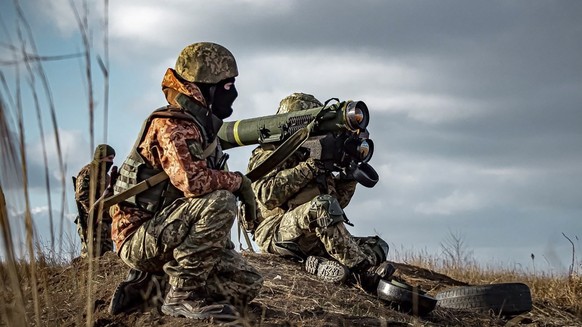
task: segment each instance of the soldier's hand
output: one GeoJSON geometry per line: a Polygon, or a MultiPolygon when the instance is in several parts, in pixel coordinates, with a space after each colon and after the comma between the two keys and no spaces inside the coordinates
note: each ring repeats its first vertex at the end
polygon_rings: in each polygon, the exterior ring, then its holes
{"type": "Polygon", "coordinates": [[[242,178],[241,184],[238,190],[234,193],[239,199],[243,205],[245,222],[245,226],[254,226],[256,219],[256,212],[257,208],[255,195],[253,190],[251,186],[252,182],[248,177],[239,172],[236,173],[242,178]]]}
{"type": "Polygon", "coordinates": [[[304,161],[308,159],[310,154],[310,150],[306,148],[302,147],[300,147],[295,153],[300,161],[304,161]]]}
{"type": "Polygon", "coordinates": [[[120,174],[117,166],[112,166],[110,175],[111,177],[110,184],[111,186],[115,184],[120,174]]]}
{"type": "Polygon", "coordinates": [[[238,208],[238,215],[241,224],[245,230],[245,231],[249,232],[253,234],[257,226],[258,222],[259,221],[252,220],[252,218],[247,218],[250,213],[248,208],[244,203],[241,203],[238,208]]]}
{"type": "Polygon", "coordinates": [[[354,173],[357,168],[358,168],[356,163],[354,162],[352,162],[351,164],[342,171],[341,171],[339,175],[341,180],[353,181],[354,179],[354,173]]]}
{"type": "Polygon", "coordinates": [[[312,158],[308,158],[305,162],[308,168],[312,171],[314,176],[320,175],[321,174],[326,172],[325,167],[322,161],[315,159],[312,158]]]}

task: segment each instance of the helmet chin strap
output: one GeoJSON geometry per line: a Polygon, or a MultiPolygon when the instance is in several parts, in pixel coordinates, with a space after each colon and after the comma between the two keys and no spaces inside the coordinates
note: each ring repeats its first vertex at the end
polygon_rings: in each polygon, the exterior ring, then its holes
{"type": "MultiPolygon", "coordinates": [[[[216,85],[211,85],[209,88],[207,102],[208,100],[208,108],[207,117],[211,118],[210,119],[206,119],[206,128],[209,130],[214,131],[214,133],[218,132],[213,130],[213,125],[213,118],[212,120],[214,98],[216,89],[216,85]]],[[[214,135],[213,138],[215,137],[214,135]]]]}
{"type": "Polygon", "coordinates": [[[209,113],[213,113],[212,112],[214,101],[214,97],[216,89],[216,85],[211,85],[213,86],[210,86],[208,95],[209,99],[207,99],[208,103],[209,113]]]}

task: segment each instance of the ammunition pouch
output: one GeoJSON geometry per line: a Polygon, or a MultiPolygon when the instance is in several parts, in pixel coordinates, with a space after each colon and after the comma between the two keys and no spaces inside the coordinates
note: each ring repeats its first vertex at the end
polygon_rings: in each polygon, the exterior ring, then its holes
{"type": "Polygon", "coordinates": [[[311,223],[313,227],[317,227],[326,228],[337,224],[345,221],[345,216],[344,212],[336,198],[328,194],[324,194],[318,196],[312,200],[311,205],[309,212],[312,219],[311,223]]]}
{"type": "Polygon", "coordinates": [[[295,260],[299,262],[303,262],[307,257],[307,256],[300,248],[298,244],[293,241],[281,241],[277,242],[272,242],[272,248],[275,254],[277,254],[285,258],[295,260]]]}
{"type": "MultiPolygon", "coordinates": [[[[149,212],[156,212],[164,208],[178,198],[183,197],[183,193],[176,188],[167,180],[151,187],[145,191],[140,193],[125,200],[125,201],[149,212]]],[[[135,148],[120,167],[120,175],[114,187],[116,195],[123,192],[138,184],[141,181],[146,180],[160,172],[161,170],[148,167],[148,166],[135,148]]]]}
{"type": "Polygon", "coordinates": [[[308,187],[310,188],[305,188],[298,194],[286,202],[287,206],[290,210],[295,208],[314,199],[317,196],[321,194],[319,188],[315,187],[308,187]]]}

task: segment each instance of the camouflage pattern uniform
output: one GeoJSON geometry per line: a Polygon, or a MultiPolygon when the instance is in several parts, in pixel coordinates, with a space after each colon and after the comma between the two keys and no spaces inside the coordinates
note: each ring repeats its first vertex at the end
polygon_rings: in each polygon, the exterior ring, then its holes
{"type": "MultiPolygon", "coordinates": [[[[82,168],[78,174],[76,179],[75,192],[75,200],[80,204],[79,209],[79,214],[76,219],[77,231],[81,240],[81,257],[87,257],[89,245],[88,242],[88,232],[87,228],[89,219],[89,211],[93,203],[104,194],[110,183],[110,175],[106,172],[105,163],[99,162],[102,158],[115,153],[111,147],[102,143],[96,148],[93,161],[82,168]],[[91,176],[95,176],[94,193],[91,195],[91,176]]],[[[113,251],[113,243],[111,239],[111,218],[106,210],[100,217],[94,217],[94,245],[94,256],[99,256],[103,254],[107,251],[113,251]]]]}
{"type": "MultiPolygon", "coordinates": [[[[358,238],[351,235],[346,228],[343,215],[335,216],[330,213],[329,207],[336,203],[343,209],[347,206],[355,191],[357,182],[351,179],[343,179],[319,168],[317,162],[305,155],[300,149],[277,168],[252,184],[257,197],[258,207],[260,211],[259,224],[254,233],[255,240],[262,251],[284,255],[277,248],[278,244],[291,241],[298,245],[303,254],[332,258],[350,268],[366,268],[384,261],[386,256],[377,255],[373,245],[379,241],[379,237],[370,237],[358,238]],[[316,179],[319,174],[325,174],[327,185],[327,193],[322,193],[316,179]]],[[[280,107],[277,113],[285,113],[289,111],[308,109],[323,105],[310,94],[295,93],[281,101],[280,107]]],[[[272,145],[261,145],[253,151],[248,167],[249,171],[265,160],[276,148],[272,145]]]]}
{"type": "MultiPolygon", "coordinates": [[[[189,290],[215,300],[225,299],[236,305],[245,304],[257,295],[262,285],[262,277],[235,250],[229,238],[236,212],[236,198],[234,194],[241,186],[241,174],[222,170],[218,165],[223,155],[219,145],[209,157],[202,156],[214,137],[205,130],[205,123],[192,112],[202,112],[209,117],[205,98],[196,84],[186,82],[182,79],[190,77],[183,71],[178,75],[179,68],[189,63],[188,58],[178,58],[177,70],[168,69],[161,84],[171,110],[177,110],[183,115],[191,115],[194,119],[185,119],[157,117],[150,118],[134,149],[147,168],[156,171],[165,171],[169,177],[166,190],[158,194],[161,204],[151,211],[138,203],[123,202],[111,207],[110,212],[113,218],[113,238],[116,243],[119,256],[131,268],[148,272],[166,271],[172,289],[189,290]]],[[[211,69],[207,73],[222,77],[227,63],[210,50],[205,59],[211,69]]],[[[116,185],[116,193],[123,188],[128,179],[123,177],[132,160],[128,157],[121,168],[121,175],[116,185]]],[[[197,43],[189,47],[195,50],[197,43]]]]}

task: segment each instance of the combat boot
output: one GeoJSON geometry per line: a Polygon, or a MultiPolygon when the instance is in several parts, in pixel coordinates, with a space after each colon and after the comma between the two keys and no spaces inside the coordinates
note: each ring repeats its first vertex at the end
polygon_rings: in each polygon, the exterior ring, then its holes
{"type": "Polygon", "coordinates": [[[188,290],[172,286],[166,296],[163,304],[161,310],[164,314],[176,317],[184,317],[192,319],[201,320],[213,318],[214,319],[224,321],[233,321],[239,318],[240,315],[235,307],[229,304],[224,304],[214,303],[205,297],[202,293],[195,290],[188,290]]]}
{"type": "Polygon", "coordinates": [[[396,269],[393,264],[387,261],[385,261],[377,265],[371,266],[361,269],[355,268],[354,271],[356,274],[356,278],[364,290],[370,293],[375,293],[377,289],[379,283],[381,279],[388,279],[394,274],[396,269]]]}
{"type": "Polygon", "coordinates": [[[165,283],[164,276],[132,269],[130,269],[126,279],[117,286],[110,302],[109,309],[109,313],[113,315],[125,312],[126,313],[141,309],[145,309],[149,306],[157,306],[161,305],[165,283]]]}
{"type": "Polygon", "coordinates": [[[323,257],[315,256],[308,256],[305,263],[305,268],[307,272],[316,276],[324,281],[334,283],[341,283],[345,281],[349,274],[348,268],[344,265],[334,260],[331,260],[323,257]]]}

